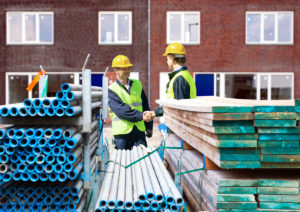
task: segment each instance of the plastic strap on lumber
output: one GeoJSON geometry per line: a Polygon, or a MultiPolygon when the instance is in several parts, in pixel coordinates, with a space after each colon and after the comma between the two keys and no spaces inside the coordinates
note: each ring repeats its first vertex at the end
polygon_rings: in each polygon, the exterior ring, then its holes
{"type": "Polygon", "coordinates": [[[185,174],[194,172],[201,171],[206,169],[205,157],[203,154],[203,167],[201,168],[190,170],[184,172],[180,172],[175,175],[178,176],[185,174]]]}
{"type": "Polygon", "coordinates": [[[88,202],[88,203],[86,210],[87,208],[87,212],[90,206],[93,195],[93,190],[91,190],[90,195],[88,202]]]}

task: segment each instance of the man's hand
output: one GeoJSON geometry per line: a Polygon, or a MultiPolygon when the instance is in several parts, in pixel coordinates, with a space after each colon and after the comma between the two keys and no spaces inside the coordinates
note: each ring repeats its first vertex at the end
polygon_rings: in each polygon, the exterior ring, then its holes
{"type": "Polygon", "coordinates": [[[143,120],[146,122],[150,122],[154,119],[155,115],[154,111],[145,111],[143,114],[143,120]]]}
{"type": "Polygon", "coordinates": [[[146,135],[149,139],[150,138],[152,137],[153,131],[148,129],[146,131],[146,135]]]}

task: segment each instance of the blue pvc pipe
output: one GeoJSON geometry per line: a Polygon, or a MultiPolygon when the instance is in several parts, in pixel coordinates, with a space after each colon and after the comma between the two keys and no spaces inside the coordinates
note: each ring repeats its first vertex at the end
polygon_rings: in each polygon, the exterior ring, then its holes
{"type": "Polygon", "coordinates": [[[76,206],[73,202],[72,204],[69,204],[67,208],[69,212],[70,211],[75,211],[76,210],[76,206]]]}
{"type": "Polygon", "coordinates": [[[11,196],[15,196],[17,192],[17,189],[14,187],[9,187],[8,190],[8,194],[11,196]]]}
{"type": "Polygon", "coordinates": [[[53,130],[53,138],[58,139],[62,138],[63,132],[64,131],[60,128],[56,128],[58,129],[53,130]]]}
{"type": "Polygon", "coordinates": [[[30,181],[34,182],[38,181],[39,177],[38,174],[33,172],[34,173],[31,173],[29,178],[30,180],[30,181]]]}
{"type": "Polygon", "coordinates": [[[9,146],[13,147],[17,147],[19,143],[20,142],[16,139],[14,138],[10,138],[12,139],[9,139],[9,146]]]}
{"type": "Polygon", "coordinates": [[[6,148],[6,153],[9,155],[13,155],[15,152],[15,148],[12,146],[6,148]]]}
{"type": "Polygon", "coordinates": [[[19,159],[18,159],[21,163],[25,163],[27,159],[27,155],[23,154],[22,155],[18,155],[19,159]]]}
{"type": "Polygon", "coordinates": [[[25,129],[24,128],[20,128],[16,130],[15,133],[15,137],[16,139],[20,139],[24,137],[25,133],[25,129]]]}
{"type": "Polygon", "coordinates": [[[0,139],[2,139],[6,136],[7,130],[7,128],[3,128],[1,129],[0,130],[0,139]]]}
{"type": "Polygon", "coordinates": [[[40,176],[40,180],[44,182],[48,180],[49,178],[47,174],[45,173],[41,173],[40,176]]]}
{"type": "Polygon", "coordinates": [[[71,180],[75,180],[83,168],[83,164],[81,163],[80,163],[76,166],[78,167],[75,167],[70,173],[69,171],[68,178],[71,180]]]}
{"type": "Polygon", "coordinates": [[[12,178],[12,173],[11,172],[7,172],[3,174],[2,177],[2,181],[5,182],[9,182],[12,178]]]}
{"type": "Polygon", "coordinates": [[[25,99],[23,102],[24,106],[27,107],[31,107],[32,105],[33,104],[31,99],[25,99]]]}
{"type": "Polygon", "coordinates": [[[68,177],[66,173],[64,172],[62,172],[58,174],[58,181],[63,182],[65,182],[66,181],[68,177]]]}
{"type": "Polygon", "coordinates": [[[9,144],[9,138],[8,137],[4,137],[6,138],[2,139],[2,143],[6,146],[10,145],[9,144]]]}
{"type": "Polygon", "coordinates": [[[56,110],[56,116],[61,117],[65,115],[65,111],[64,108],[60,107],[56,108],[55,112],[56,110]]]}
{"type": "Polygon", "coordinates": [[[28,108],[24,107],[21,107],[19,110],[19,114],[21,117],[25,117],[28,116],[28,108]]]}
{"type": "Polygon", "coordinates": [[[27,155],[26,162],[29,164],[34,164],[36,162],[36,158],[35,155],[31,154],[29,155],[27,155]]]}
{"type": "Polygon", "coordinates": [[[62,150],[63,154],[65,154],[66,155],[71,153],[71,149],[66,147],[65,146],[62,150]]]}
{"type": "Polygon", "coordinates": [[[39,164],[43,164],[45,161],[45,155],[41,154],[39,155],[37,155],[36,163],[39,164]]]}
{"type": "Polygon", "coordinates": [[[109,201],[107,204],[108,208],[110,209],[114,209],[116,206],[115,201],[109,201]]]}
{"type": "Polygon", "coordinates": [[[64,83],[61,85],[61,89],[63,92],[67,92],[70,91],[70,87],[71,88],[69,84],[68,83],[64,83]]]}
{"type": "Polygon", "coordinates": [[[67,161],[67,157],[63,154],[59,155],[56,157],[56,159],[57,163],[62,164],[63,164],[67,161]]]}
{"type": "Polygon", "coordinates": [[[52,154],[55,156],[59,156],[61,153],[61,148],[59,146],[55,146],[52,150],[52,154]]]}
{"type": "Polygon", "coordinates": [[[64,99],[64,93],[62,91],[58,91],[56,94],[56,98],[59,99],[64,99]]]}
{"type": "Polygon", "coordinates": [[[32,187],[27,187],[26,190],[26,196],[30,196],[34,195],[34,188],[32,187]]]}
{"type": "Polygon", "coordinates": [[[55,157],[51,154],[50,154],[46,156],[46,161],[45,159],[46,163],[51,164],[53,164],[55,161],[55,157]]]}
{"type": "Polygon", "coordinates": [[[31,173],[35,171],[35,165],[31,164],[27,165],[27,169],[26,167],[27,172],[31,173]]]}
{"type": "Polygon", "coordinates": [[[66,196],[70,194],[70,189],[67,187],[63,187],[61,190],[61,191],[64,197],[65,196],[66,196]]]}
{"type": "Polygon", "coordinates": [[[54,166],[51,164],[47,164],[45,167],[45,172],[48,173],[52,173],[54,169],[54,166]]]}
{"type": "Polygon", "coordinates": [[[47,142],[49,147],[53,147],[57,145],[57,140],[54,138],[49,138],[47,142]]]}
{"type": "Polygon", "coordinates": [[[70,204],[71,200],[69,196],[64,196],[62,200],[62,204],[66,205],[69,204],[70,204]]]}
{"type": "Polygon", "coordinates": [[[34,135],[36,138],[40,138],[44,136],[44,130],[40,128],[34,130],[34,135]]]}
{"type": "Polygon", "coordinates": [[[15,107],[11,107],[9,110],[9,115],[15,117],[19,115],[19,109],[15,107]]]}
{"type": "Polygon", "coordinates": [[[170,210],[173,212],[178,212],[179,210],[179,206],[178,206],[174,204],[172,206],[171,204],[170,210]]]}
{"type": "Polygon", "coordinates": [[[6,117],[9,116],[9,109],[6,107],[4,107],[0,109],[0,114],[2,117],[6,117]]]}
{"type": "Polygon", "coordinates": [[[19,157],[15,154],[14,154],[10,156],[10,161],[13,163],[17,163],[19,161],[19,157]]]}
{"type": "Polygon", "coordinates": [[[50,173],[49,175],[49,179],[51,182],[55,182],[57,180],[58,176],[56,173],[50,173]]]}
{"type": "Polygon", "coordinates": [[[23,137],[20,141],[20,143],[19,141],[20,146],[24,147],[28,146],[29,142],[29,139],[27,137],[23,137]]]}
{"type": "Polygon", "coordinates": [[[116,202],[116,207],[119,208],[123,208],[125,204],[124,201],[120,201],[120,200],[116,202]]]}
{"type": "Polygon", "coordinates": [[[40,212],[40,206],[36,204],[32,204],[34,205],[31,205],[31,211],[34,212],[40,212]]]}
{"type": "Polygon", "coordinates": [[[6,204],[5,207],[5,211],[10,212],[14,211],[14,205],[10,204],[6,204]]]}
{"type": "Polygon", "coordinates": [[[0,155],[3,155],[6,151],[5,146],[1,145],[0,146],[0,155]]]}
{"type": "Polygon", "coordinates": [[[47,205],[51,205],[52,203],[52,197],[50,196],[46,196],[44,199],[44,204],[47,205]]]}
{"type": "Polygon", "coordinates": [[[0,156],[1,163],[7,163],[9,160],[9,156],[6,154],[4,154],[0,156]]]}
{"type": "Polygon", "coordinates": [[[160,209],[165,210],[168,208],[168,204],[166,202],[162,202],[161,204],[160,202],[160,209]]]}
{"type": "Polygon", "coordinates": [[[139,199],[138,201],[134,202],[134,209],[138,210],[142,208],[142,203],[139,199]]]}
{"type": "Polygon", "coordinates": [[[32,149],[33,154],[37,156],[41,154],[42,152],[42,148],[37,146],[33,147],[33,151],[32,149]]]}
{"type": "Polygon", "coordinates": [[[51,154],[51,148],[48,146],[47,146],[43,148],[43,152],[46,156],[47,155],[51,154]]]}
{"type": "Polygon", "coordinates": [[[62,101],[61,99],[61,107],[64,108],[64,109],[69,107],[70,106],[70,102],[67,100],[63,99],[62,101]]]}
{"type": "Polygon", "coordinates": [[[51,106],[51,102],[50,99],[43,99],[42,102],[42,106],[46,108],[51,106]]]}
{"type": "Polygon", "coordinates": [[[75,198],[79,193],[79,189],[75,187],[72,187],[70,190],[70,195],[74,196],[75,198]]]}
{"type": "Polygon", "coordinates": [[[68,155],[67,156],[67,162],[72,164],[76,161],[76,157],[75,154],[71,153],[68,155]]]}
{"type": "Polygon", "coordinates": [[[32,103],[32,106],[36,108],[38,108],[42,106],[42,101],[39,99],[34,99],[32,103]]]}
{"type": "Polygon", "coordinates": [[[8,138],[14,138],[16,129],[15,128],[11,128],[7,130],[6,134],[8,138]]]}
{"type": "Polygon", "coordinates": [[[34,169],[35,167],[35,172],[38,173],[42,173],[44,170],[44,165],[42,164],[39,164],[35,165],[34,169]]]}
{"type": "MultiPolygon", "coordinates": [[[[24,187],[18,187],[17,190],[17,196],[24,196],[26,193],[26,191],[24,187]]],[[[19,204],[21,203],[19,202],[18,202],[19,204]]]]}
{"type": "Polygon", "coordinates": [[[25,136],[28,138],[30,138],[34,136],[34,129],[33,128],[29,128],[25,130],[25,136]]]}
{"type": "Polygon", "coordinates": [[[75,98],[75,96],[73,92],[71,91],[67,91],[69,92],[63,92],[64,96],[64,98],[70,101],[74,100],[75,98]]]}
{"type": "MultiPolygon", "coordinates": [[[[104,200],[100,200],[98,207],[100,207],[100,209],[102,209],[106,207],[107,206],[107,202],[104,200]]],[[[98,210],[101,211],[103,210],[98,210]]]]}
{"type": "Polygon", "coordinates": [[[61,173],[63,170],[63,165],[61,164],[56,164],[55,163],[54,170],[56,173],[61,173]]]}
{"type": "Polygon", "coordinates": [[[159,208],[159,204],[156,202],[151,202],[151,209],[155,211],[157,211],[159,208]]]}
{"type": "Polygon", "coordinates": [[[47,139],[43,137],[40,139],[39,138],[38,145],[40,147],[45,147],[47,144],[47,139]]]}
{"type": "MultiPolygon", "coordinates": [[[[65,147],[66,143],[66,140],[64,139],[60,139],[59,141],[58,139],[57,145],[62,148],[65,147]]],[[[62,149],[62,151],[63,151],[63,150],[62,149]]]]}
{"type": "Polygon", "coordinates": [[[58,99],[54,99],[51,101],[51,105],[53,108],[57,108],[61,106],[61,101],[58,99]]]}
{"type": "Polygon", "coordinates": [[[16,172],[17,170],[17,164],[13,163],[9,165],[11,166],[9,167],[12,172],[16,172]]]}
{"type": "Polygon", "coordinates": [[[65,163],[63,169],[65,172],[71,172],[73,168],[73,165],[69,163],[65,163]]]}
{"type": "Polygon", "coordinates": [[[71,117],[75,115],[75,111],[73,107],[67,107],[65,110],[65,114],[69,117],[71,117]]]}
{"type": "Polygon", "coordinates": [[[47,108],[47,116],[51,117],[55,115],[56,111],[55,111],[54,107],[51,107],[47,108]]]}
{"type": "Polygon", "coordinates": [[[38,113],[38,109],[36,108],[29,108],[28,112],[29,116],[32,116],[33,117],[37,115],[38,113]]]}
{"type": "Polygon", "coordinates": [[[37,111],[38,116],[43,117],[47,115],[47,108],[40,107],[38,110],[38,113],[37,111]]]}

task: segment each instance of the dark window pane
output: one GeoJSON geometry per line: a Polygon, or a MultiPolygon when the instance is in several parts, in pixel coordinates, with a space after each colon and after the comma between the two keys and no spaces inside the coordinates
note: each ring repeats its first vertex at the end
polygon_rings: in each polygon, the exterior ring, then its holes
{"type": "Polygon", "coordinates": [[[24,99],[28,98],[28,93],[26,89],[28,85],[28,76],[17,75],[16,75],[9,76],[9,80],[8,78],[9,84],[9,104],[24,102],[24,99]]]}
{"type": "Polygon", "coordinates": [[[225,97],[231,98],[248,99],[256,99],[256,76],[252,74],[252,75],[229,74],[228,74],[226,75],[225,76],[225,97]]]}
{"type": "Polygon", "coordinates": [[[268,98],[268,76],[266,75],[261,75],[260,84],[260,99],[263,100],[267,100],[268,98]]]}

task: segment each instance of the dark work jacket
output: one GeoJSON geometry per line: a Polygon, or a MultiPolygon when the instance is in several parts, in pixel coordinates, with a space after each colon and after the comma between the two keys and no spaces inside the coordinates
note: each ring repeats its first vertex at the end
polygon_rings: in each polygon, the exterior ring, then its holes
{"type": "MultiPolygon", "coordinates": [[[[183,76],[180,76],[176,78],[173,85],[174,97],[174,99],[190,99],[190,86],[188,82],[187,82],[183,76]]],[[[181,68],[168,74],[169,78],[169,81],[167,85],[167,89],[168,91],[169,84],[172,79],[175,75],[181,71],[187,70],[187,67],[183,66],[181,68]]]]}
{"type": "MultiPolygon", "coordinates": [[[[138,111],[134,109],[131,109],[131,107],[123,102],[119,96],[113,91],[110,89],[108,89],[108,100],[109,98],[108,104],[111,110],[121,119],[123,119],[132,122],[137,122],[142,120],[143,116],[143,112],[138,111]]],[[[144,91],[143,89],[141,95],[143,111],[149,111],[150,109],[149,105],[148,100],[144,91]]],[[[116,78],[116,82],[120,85],[129,93],[133,82],[129,78],[129,90],[127,90],[125,86],[117,79],[116,78]]],[[[153,128],[153,121],[151,122],[145,122],[146,131],[147,130],[152,130],[153,128]]]]}

